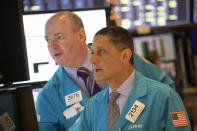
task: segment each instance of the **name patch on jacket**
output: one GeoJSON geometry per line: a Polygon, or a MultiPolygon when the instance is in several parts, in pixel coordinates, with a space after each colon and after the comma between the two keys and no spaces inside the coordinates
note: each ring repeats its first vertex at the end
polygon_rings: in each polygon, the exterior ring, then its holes
{"type": "Polygon", "coordinates": [[[75,92],[66,96],[65,97],[66,105],[68,106],[79,102],[82,101],[82,96],[81,91],[76,91],[78,92],[75,92]]]}
{"type": "Polygon", "coordinates": [[[73,105],[63,112],[63,114],[66,118],[67,119],[71,118],[77,115],[82,111],[84,110],[84,106],[83,106],[79,103],[77,103],[73,105]]]}
{"type": "Polygon", "coordinates": [[[128,130],[140,128],[144,127],[143,126],[142,124],[138,124],[136,125],[132,125],[128,127],[128,130]]]}
{"type": "Polygon", "coordinates": [[[139,101],[137,100],[136,99],[135,103],[134,103],[125,117],[126,119],[133,123],[135,123],[135,122],[145,107],[145,105],[139,101]]]}
{"type": "Polygon", "coordinates": [[[185,114],[185,112],[172,112],[170,113],[172,120],[173,126],[175,127],[184,126],[188,126],[188,124],[185,114]]]}

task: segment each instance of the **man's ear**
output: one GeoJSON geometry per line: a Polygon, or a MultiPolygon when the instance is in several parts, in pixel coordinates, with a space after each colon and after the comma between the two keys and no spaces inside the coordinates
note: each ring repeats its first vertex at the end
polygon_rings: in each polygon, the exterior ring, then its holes
{"type": "Polygon", "coordinates": [[[130,60],[132,56],[132,51],[128,48],[126,49],[124,49],[121,53],[121,58],[124,64],[125,62],[128,63],[126,62],[130,63],[130,60]]]}
{"type": "Polygon", "coordinates": [[[85,31],[83,28],[80,28],[79,33],[79,38],[81,41],[85,41],[86,40],[86,36],[85,31]]]}

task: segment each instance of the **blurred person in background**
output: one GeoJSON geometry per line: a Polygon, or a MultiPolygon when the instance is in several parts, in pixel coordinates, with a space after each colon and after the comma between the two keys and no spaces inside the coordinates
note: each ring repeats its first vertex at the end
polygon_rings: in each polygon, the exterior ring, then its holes
{"type": "Polygon", "coordinates": [[[157,66],[162,68],[166,71],[173,81],[174,81],[176,90],[182,99],[183,99],[184,95],[183,91],[183,87],[180,81],[180,80],[177,79],[175,74],[175,70],[174,72],[172,65],[168,64],[170,63],[165,63],[165,66],[162,66],[162,62],[161,62],[159,53],[155,50],[151,51],[148,51],[146,55],[146,59],[149,60],[149,61],[157,66]]]}

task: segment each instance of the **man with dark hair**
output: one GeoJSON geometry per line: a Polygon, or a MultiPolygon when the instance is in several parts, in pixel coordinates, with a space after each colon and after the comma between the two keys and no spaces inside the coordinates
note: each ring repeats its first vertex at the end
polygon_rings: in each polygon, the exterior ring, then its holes
{"type": "Polygon", "coordinates": [[[70,129],[72,131],[119,131],[135,130],[146,131],[191,131],[190,122],[186,111],[180,97],[175,91],[167,85],[154,80],[148,78],[143,75],[135,69],[134,65],[135,61],[133,61],[133,48],[132,37],[128,31],[120,27],[108,27],[104,28],[97,32],[94,38],[92,48],[92,56],[90,60],[94,67],[96,75],[96,80],[99,81],[106,82],[110,87],[98,93],[88,101],[85,108],[80,117],[76,122],[70,129]]]}

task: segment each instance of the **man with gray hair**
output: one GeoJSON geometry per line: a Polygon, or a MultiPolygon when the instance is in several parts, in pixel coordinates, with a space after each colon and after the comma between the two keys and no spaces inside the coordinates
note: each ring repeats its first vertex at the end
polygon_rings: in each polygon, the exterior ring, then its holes
{"type": "Polygon", "coordinates": [[[55,73],[42,89],[38,96],[36,104],[36,110],[38,118],[39,130],[42,131],[63,131],[68,129],[77,118],[80,112],[82,111],[87,100],[97,92],[101,90],[98,86],[96,91],[89,91],[86,87],[88,83],[80,76],[79,69],[82,73],[84,70],[91,74],[92,70],[92,66],[89,61],[91,55],[90,50],[86,45],[86,36],[83,24],[81,19],[75,14],[71,12],[67,11],[63,11],[56,14],[50,18],[47,22],[45,26],[45,38],[48,44],[48,49],[51,56],[59,66],[59,67],[55,73]]]}

